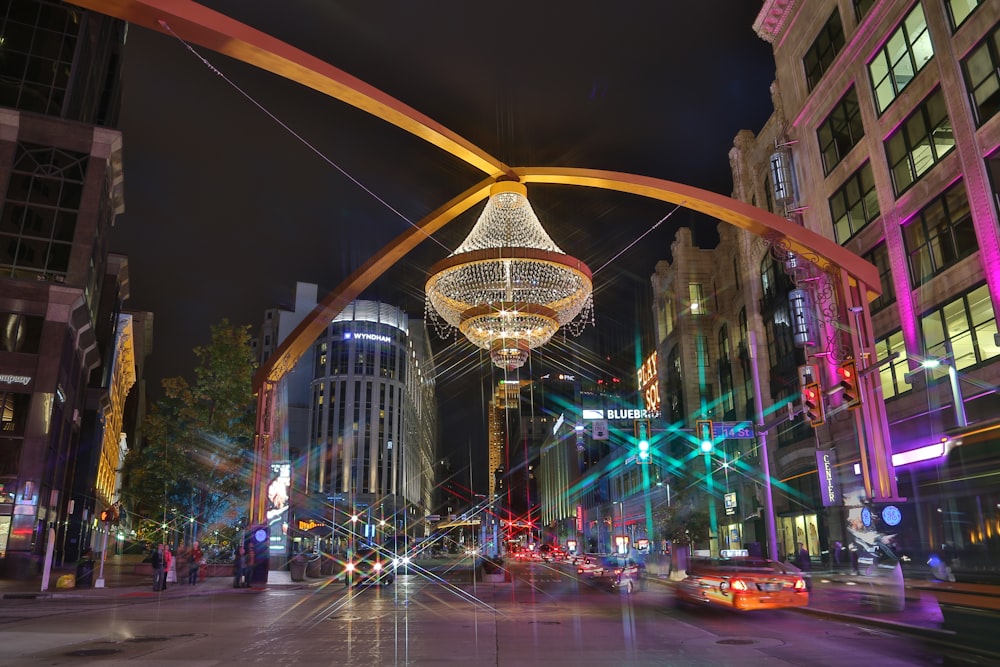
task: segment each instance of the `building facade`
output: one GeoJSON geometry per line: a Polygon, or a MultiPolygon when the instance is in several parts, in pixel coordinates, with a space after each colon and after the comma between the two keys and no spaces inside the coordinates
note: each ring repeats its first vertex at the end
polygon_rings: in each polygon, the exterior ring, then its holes
{"type": "MultiPolygon", "coordinates": [[[[943,551],[957,555],[963,566],[996,567],[1000,542],[995,450],[1000,352],[995,312],[1000,304],[1000,232],[997,209],[997,150],[1000,145],[999,2],[970,0],[773,2],[765,2],[753,29],[773,46],[775,58],[774,115],[757,135],[740,133],[731,152],[735,198],[769,209],[835,241],[879,267],[883,294],[869,305],[871,317],[838,309],[836,299],[818,295],[810,309],[816,324],[796,355],[806,354],[802,366],[815,368],[824,403],[810,440],[769,438],[773,477],[785,482],[813,479],[819,483],[783,491],[792,499],[803,493],[827,521],[818,527],[820,557],[837,540],[864,548],[871,534],[888,540],[914,562],[926,562],[928,554],[943,551]],[[856,364],[866,399],[884,403],[899,498],[873,503],[859,477],[859,430],[835,371],[844,359],[856,364]],[[861,341],[844,350],[844,331],[861,341]]],[[[756,239],[743,239],[754,288],[761,294],[759,313],[747,313],[764,333],[786,319],[797,341],[796,289],[817,295],[809,283],[825,279],[804,269],[806,263],[756,239]],[[783,299],[769,298],[784,283],[792,310],[782,315],[783,299]]],[[[764,404],[781,407],[775,376],[764,374],[764,404]]],[[[769,370],[782,352],[768,340],[769,370]]]]}
{"type": "MultiPolygon", "coordinates": [[[[433,358],[423,320],[410,319],[402,310],[388,304],[361,300],[353,302],[331,322],[312,349],[282,381],[281,394],[286,407],[278,420],[286,425],[278,430],[285,442],[274,461],[287,463],[290,488],[287,527],[279,532],[272,525],[272,553],[322,550],[329,553],[352,550],[364,542],[380,542],[397,535],[423,535],[427,527],[425,517],[435,505],[434,480],[437,446],[437,409],[433,358]],[[277,544],[274,536],[287,534],[287,543],[277,544]]],[[[285,318],[283,312],[269,311],[257,348],[273,350],[316,303],[316,285],[298,284],[295,314],[285,318]],[[274,321],[289,320],[276,327],[274,321]]],[[[276,480],[283,474],[277,462],[276,480]]]]}
{"type": "MultiPolygon", "coordinates": [[[[116,129],[120,96],[120,58],[125,32],[124,23],[57,2],[11,2],[0,14],[0,31],[4,35],[5,71],[0,90],[0,202],[0,401],[0,559],[5,576],[20,577],[39,571],[52,528],[56,531],[56,557],[82,549],[98,526],[94,517],[116,500],[115,481],[105,474],[98,492],[96,460],[81,454],[81,447],[102,449],[106,419],[117,423],[120,393],[110,385],[129,376],[127,372],[111,374],[112,357],[119,343],[120,282],[114,277],[110,311],[101,308],[109,271],[108,242],[116,217],[123,211],[121,137],[116,129]]],[[[118,433],[111,433],[110,456],[118,446],[118,433]]]]}

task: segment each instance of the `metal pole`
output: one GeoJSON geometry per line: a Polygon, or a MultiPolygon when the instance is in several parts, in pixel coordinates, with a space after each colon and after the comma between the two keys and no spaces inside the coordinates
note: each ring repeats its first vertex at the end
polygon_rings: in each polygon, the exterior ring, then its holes
{"type": "Polygon", "coordinates": [[[101,557],[100,570],[99,575],[94,584],[94,588],[105,588],[104,573],[104,564],[106,556],[108,537],[108,526],[107,521],[103,522],[103,535],[101,557]]]}
{"type": "MultiPolygon", "coordinates": [[[[768,557],[774,560],[778,560],[778,552],[776,526],[776,520],[773,501],[771,477],[769,466],[769,456],[767,446],[767,432],[761,429],[757,434],[758,444],[761,460],[761,466],[765,496],[765,524],[767,536],[768,557]]],[[[763,403],[761,394],[762,390],[758,365],[756,333],[752,328],[749,332],[749,346],[750,364],[755,395],[755,410],[757,423],[762,425],[764,421],[763,403]]]]}

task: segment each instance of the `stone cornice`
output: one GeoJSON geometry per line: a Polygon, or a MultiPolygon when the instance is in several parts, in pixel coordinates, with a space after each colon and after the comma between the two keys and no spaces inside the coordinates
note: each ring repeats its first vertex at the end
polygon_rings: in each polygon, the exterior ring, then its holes
{"type": "Polygon", "coordinates": [[[772,44],[776,43],[788,20],[797,4],[797,0],[766,0],[753,25],[753,29],[761,39],[772,44]]]}

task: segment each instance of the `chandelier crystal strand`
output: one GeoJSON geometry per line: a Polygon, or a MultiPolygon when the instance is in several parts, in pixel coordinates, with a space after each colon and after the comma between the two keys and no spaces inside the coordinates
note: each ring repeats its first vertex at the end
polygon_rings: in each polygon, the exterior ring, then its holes
{"type": "Polygon", "coordinates": [[[490,198],[469,235],[451,255],[432,267],[425,288],[425,309],[439,334],[446,328],[456,329],[475,345],[490,352],[494,365],[511,371],[525,364],[530,350],[546,343],[560,327],[565,326],[577,336],[587,324],[593,322],[592,278],[590,269],[581,261],[565,254],[549,237],[527,200],[525,185],[512,181],[500,181],[491,188],[490,198]]]}

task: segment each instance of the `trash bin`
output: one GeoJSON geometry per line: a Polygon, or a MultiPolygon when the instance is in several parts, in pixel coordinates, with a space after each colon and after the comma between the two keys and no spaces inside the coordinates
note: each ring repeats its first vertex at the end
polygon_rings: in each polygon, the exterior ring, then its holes
{"type": "Polygon", "coordinates": [[[321,574],[324,576],[330,576],[334,574],[335,570],[335,562],[333,556],[330,554],[322,554],[321,574]]]}
{"type": "Polygon", "coordinates": [[[317,578],[321,576],[321,559],[318,555],[309,559],[307,563],[306,575],[309,577],[317,578]]]}
{"type": "Polygon", "coordinates": [[[300,582],[305,580],[306,564],[306,558],[304,554],[296,554],[289,562],[290,579],[295,582],[300,582]]]}
{"type": "Polygon", "coordinates": [[[78,560],[76,574],[76,588],[93,588],[94,563],[93,559],[85,559],[78,560]]]}

